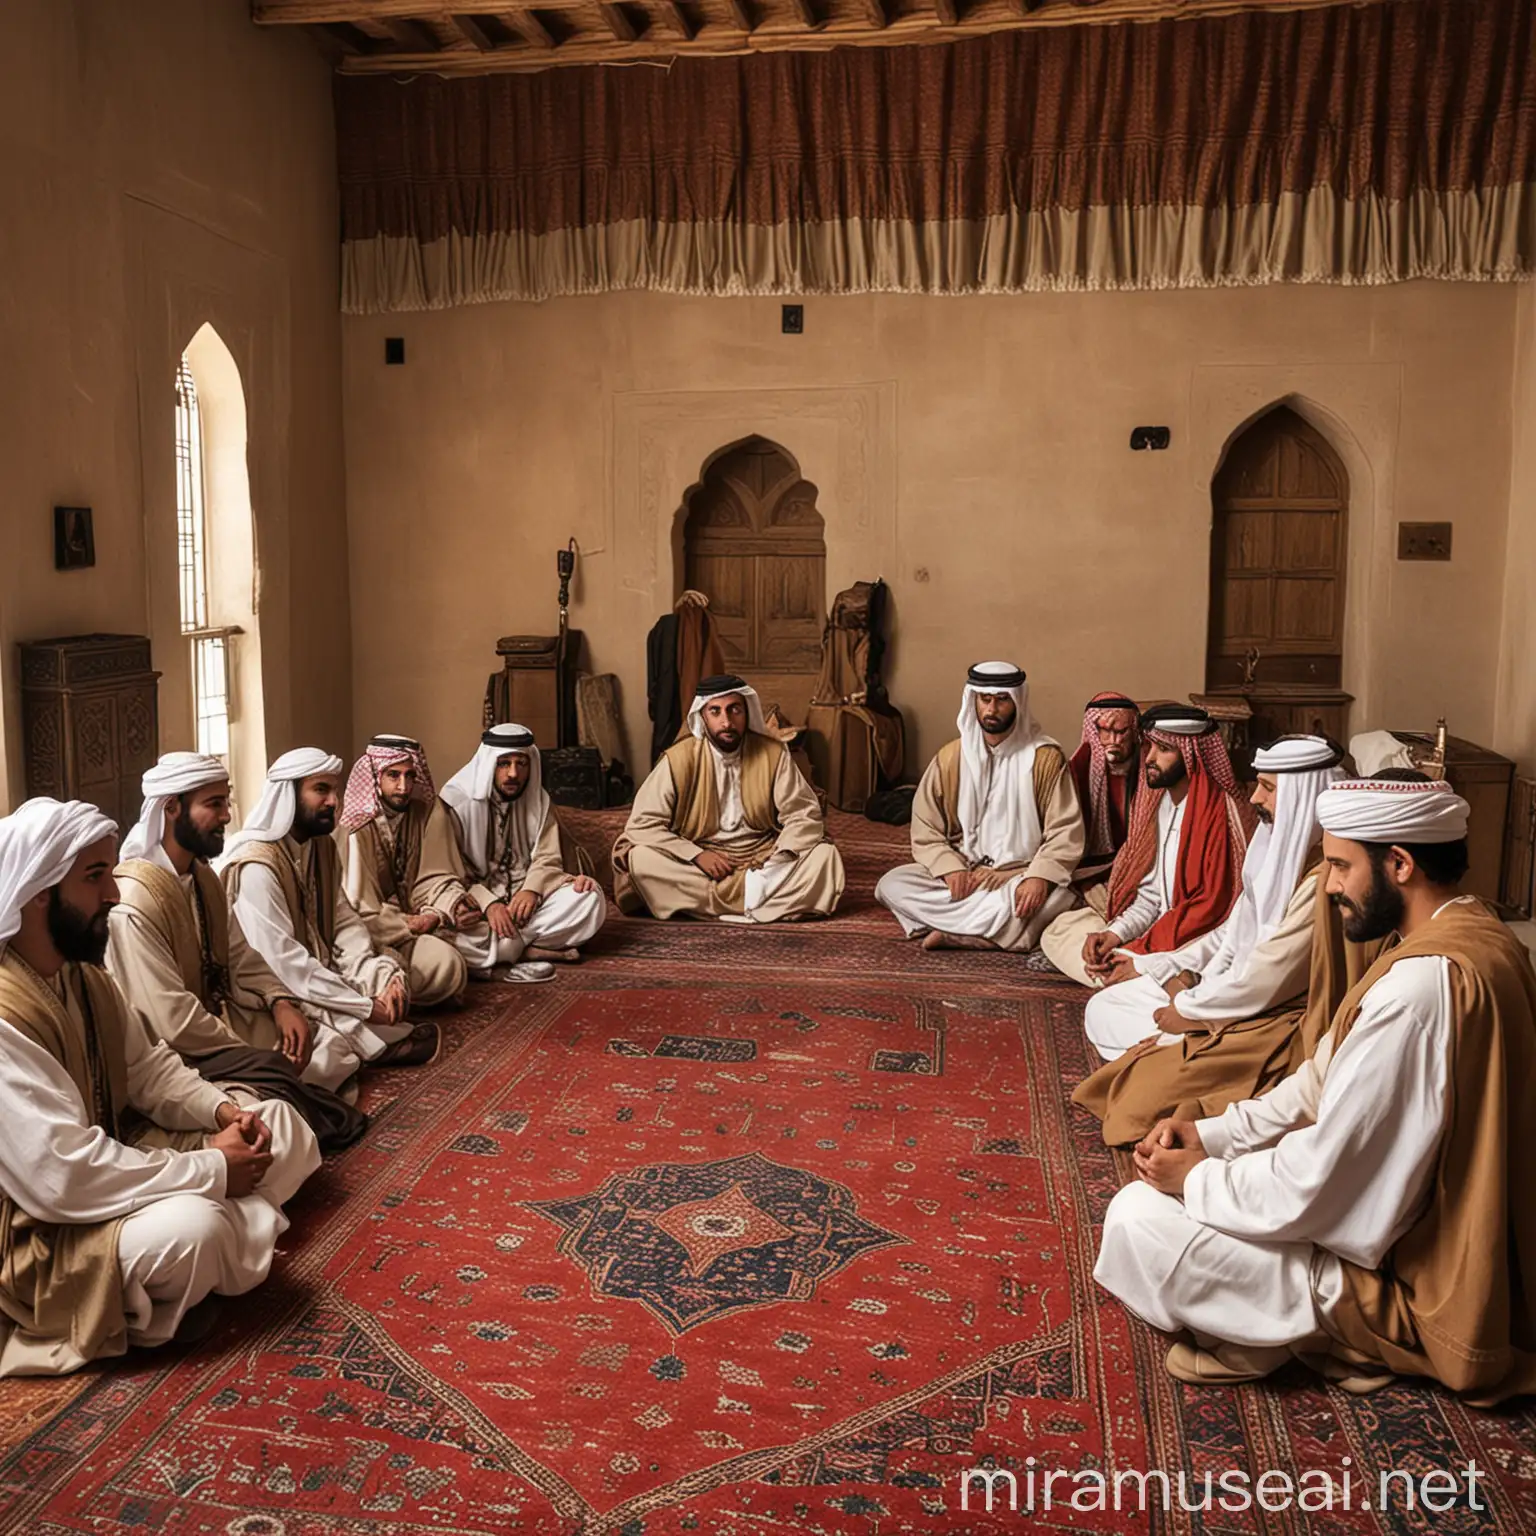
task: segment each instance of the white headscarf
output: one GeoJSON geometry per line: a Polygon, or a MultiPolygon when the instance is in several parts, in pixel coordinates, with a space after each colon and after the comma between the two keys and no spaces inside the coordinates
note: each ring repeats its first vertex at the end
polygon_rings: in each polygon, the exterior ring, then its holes
{"type": "Polygon", "coordinates": [[[1212,976],[1245,964],[1255,948],[1277,932],[1320,838],[1317,808],[1319,797],[1342,776],[1335,747],[1321,737],[1295,737],[1259,750],[1252,759],[1256,772],[1276,775],[1277,791],[1272,823],[1260,822],[1245,854],[1240,895],[1226,924],[1220,949],[1203,974],[1212,976]]]}
{"type": "Polygon", "coordinates": [[[962,746],[958,807],[964,856],[973,862],[984,860],[995,866],[1026,862],[1034,857],[1042,839],[1042,827],[1032,777],[1037,747],[1057,744],[1041,730],[1030,713],[1028,684],[1021,670],[1009,662],[983,662],[971,667],[957,720],[962,746]],[[975,697],[978,693],[1009,694],[1017,708],[1014,728],[996,748],[990,748],[976,714],[975,697]],[[996,684],[986,681],[989,676],[1000,679],[996,684]]]}
{"type": "Polygon", "coordinates": [[[95,806],[79,801],[60,802],[44,796],[26,801],[12,814],[0,819],[0,946],[9,941],[20,930],[22,909],[33,898],[61,883],[82,851],[95,842],[117,833],[116,823],[95,806]]]}
{"type": "Polygon", "coordinates": [[[1323,830],[1350,841],[1395,844],[1437,844],[1457,841],[1467,836],[1470,807],[1448,782],[1370,779],[1341,781],[1321,797],[1317,811],[1323,830]]]}
{"type": "Polygon", "coordinates": [[[151,862],[174,874],[175,868],[164,849],[165,811],[170,801],[210,784],[229,780],[229,769],[219,757],[182,751],[165,754],[143,777],[141,787],[144,798],[139,819],[124,838],[120,853],[121,860],[139,859],[151,862]]]}
{"type": "Polygon", "coordinates": [[[342,759],[321,749],[307,747],[294,749],[281,755],[269,768],[263,794],[241,830],[227,841],[225,851],[216,867],[222,870],[241,846],[252,842],[277,842],[287,837],[293,826],[297,803],[297,785],[305,779],[321,775],[340,776],[344,767],[342,759]]]}
{"type": "Polygon", "coordinates": [[[486,731],[474,756],[439,791],[460,822],[465,859],[477,875],[485,876],[492,801],[495,796],[495,767],[501,757],[516,753],[530,758],[530,779],[511,809],[518,819],[523,849],[531,855],[543,830],[549,809],[549,798],[542,785],[541,757],[531,731],[517,723],[503,723],[486,731]]]}
{"type": "Polygon", "coordinates": [[[690,707],[687,717],[688,729],[694,737],[702,739],[707,735],[703,721],[703,709],[713,700],[734,695],[742,696],[747,709],[749,730],[761,735],[770,735],[760,699],[755,689],[744,680],[734,676],[720,676],[703,679],[690,707]]]}

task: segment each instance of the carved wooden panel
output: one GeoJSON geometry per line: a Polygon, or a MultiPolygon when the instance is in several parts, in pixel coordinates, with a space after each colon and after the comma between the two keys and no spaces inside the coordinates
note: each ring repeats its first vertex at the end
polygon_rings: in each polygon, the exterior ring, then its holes
{"type": "Polygon", "coordinates": [[[684,530],[685,584],[710,596],[727,664],[752,679],[755,670],[773,674],[817,673],[826,600],[824,523],[816,507],[816,488],[802,478],[787,452],[762,437],[750,437],[714,458],[689,496],[684,530]]]}
{"type": "Polygon", "coordinates": [[[1214,481],[1210,602],[1206,683],[1207,691],[1244,691],[1256,711],[1249,737],[1259,744],[1286,730],[1312,731],[1315,720],[1337,737],[1346,731],[1348,699],[1338,693],[1341,678],[1347,538],[1348,484],[1343,464],[1323,437],[1294,412],[1281,406],[1260,418],[1235,442],[1214,481]],[[1261,702],[1251,690],[1270,690],[1261,702]]]}
{"type": "Polygon", "coordinates": [[[1300,659],[1337,680],[1344,639],[1344,566],[1349,498],[1344,467],[1323,437],[1291,410],[1280,407],[1257,420],[1235,444],[1212,487],[1210,628],[1206,688],[1232,681],[1232,663],[1258,650],[1252,681],[1283,680],[1275,662],[1300,659]]]}
{"type": "Polygon", "coordinates": [[[157,674],[151,669],[149,641],[141,636],[91,635],[21,645],[27,792],[94,803],[124,827],[135,819],[140,804],[142,775],[158,757],[157,674]]]}

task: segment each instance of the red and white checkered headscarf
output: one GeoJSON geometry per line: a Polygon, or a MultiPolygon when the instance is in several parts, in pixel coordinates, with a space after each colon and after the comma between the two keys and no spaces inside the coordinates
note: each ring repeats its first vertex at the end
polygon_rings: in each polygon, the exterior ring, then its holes
{"type": "Polygon", "coordinates": [[[1099,735],[1098,726],[1119,716],[1130,716],[1130,773],[1137,774],[1140,748],[1139,709],[1125,694],[1111,691],[1096,694],[1085,708],[1081,743],[1071,760],[1072,771],[1081,784],[1086,776],[1088,800],[1084,807],[1086,826],[1085,854],[1101,856],[1115,852],[1117,847],[1111,817],[1109,774],[1105,749],[1099,735]]]}
{"type": "Polygon", "coordinates": [[[381,810],[378,788],[378,776],[384,769],[402,763],[408,763],[415,768],[416,776],[412,800],[429,804],[437,797],[428,765],[419,742],[403,736],[385,734],[373,737],[352,769],[346,789],[340,825],[345,832],[354,831],[376,818],[381,810]]]}

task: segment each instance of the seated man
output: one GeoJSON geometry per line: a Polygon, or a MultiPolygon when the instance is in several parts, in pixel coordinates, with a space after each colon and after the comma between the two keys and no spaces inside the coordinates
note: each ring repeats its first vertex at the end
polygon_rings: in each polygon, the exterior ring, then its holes
{"type": "Polygon", "coordinates": [[[350,772],[340,824],[346,836],[344,887],[379,949],[390,949],[407,967],[412,1005],[423,1007],[460,1002],[468,984],[467,967],[454,942],[455,915],[470,915],[458,862],[452,818],[438,800],[420,743],[400,735],[375,735],[350,772]]]}
{"type": "Polygon", "coordinates": [[[1369,1391],[1400,1375],[1425,1375],[1483,1405],[1536,1387],[1536,1188],[1529,1177],[1528,1130],[1536,1120],[1536,975],[1522,946],[1485,906],[1456,890],[1466,867],[1467,804],[1448,785],[1397,769],[1393,780],[1348,781],[1325,792],[1319,803],[1328,888],[1343,909],[1345,936],[1361,942],[1399,935],[1342,1003],[1314,1057],[1264,1097],[1232,1105],[1216,1119],[1161,1122],[1133,1155],[1138,1180],[1118,1193],[1108,1209],[1095,1277],[1137,1314],[1168,1333],[1189,1333],[1167,1356],[1171,1375],[1200,1383],[1257,1379],[1297,1354],[1353,1391],[1369,1391]]]}
{"type": "Polygon", "coordinates": [[[616,899],[623,912],[649,911],[659,919],[680,915],[755,923],[828,915],[835,909],[844,888],[843,864],[827,835],[816,796],[781,741],[767,733],[759,696],[739,677],[727,675],[703,679],[686,718],[690,734],[666,750],[636,794],[630,818],[613,851],[616,899]]]}
{"type": "Polygon", "coordinates": [[[325,1072],[313,1062],[314,1031],[297,1004],[245,939],[230,913],[224,888],[207,863],[223,851],[224,830],[231,818],[228,771],[220,758],[187,752],[166,754],[144,777],[142,815],[125,840],[115,877],[121,897],[109,917],[108,968],[147,1027],[207,1080],[224,1086],[241,1103],[277,1097],[293,1105],[316,1133],[322,1152],[348,1145],[366,1129],[367,1117],[314,1080],[325,1072]]]}
{"type": "Polygon", "coordinates": [[[1069,764],[1078,793],[1085,826],[1084,852],[1072,884],[1102,917],[1108,896],[1107,876],[1116,856],[1126,840],[1140,775],[1140,711],[1126,695],[1110,691],[1097,694],[1085,706],[1082,739],[1069,764]]]}
{"type": "Polygon", "coordinates": [[[1073,903],[1070,883],[1083,849],[1083,817],[1061,747],[1041,731],[1029,711],[1026,674],[1010,663],[989,662],[970,667],[957,722],[961,736],[941,749],[926,769],[913,801],[911,831],[913,862],[888,871],[877,884],[876,897],[895,914],[908,938],[923,934],[923,948],[976,947],[1024,950],[1035,948],[1042,928],[1073,903]]]}
{"type": "Polygon", "coordinates": [[[1254,812],[1237,783],[1220,734],[1207,712],[1192,706],[1169,704],[1153,707],[1142,716],[1145,791],[1135,796],[1128,837],[1112,865],[1105,915],[1085,906],[1058,917],[1042,935],[1041,947],[1057,969],[1088,986],[1108,986],[1136,975],[1130,956],[1174,950],[1204,935],[1224,921],[1235,903],[1254,812]]]}
{"type": "Polygon", "coordinates": [[[130,1347],[201,1336],[213,1322],[208,1310],[188,1311],[214,1292],[239,1295],[264,1281],[287,1220],[281,1209],[321,1160],[313,1133],[285,1102],[264,1102],[244,1110],[149,1036],[101,964],[107,943],[117,837],[115,824],[92,805],[33,798],[0,825],[0,1091],[0,1376],[62,1374],[130,1347]]]}
{"type": "Polygon", "coordinates": [[[478,972],[504,967],[499,973],[510,982],[538,982],[553,978],[553,962],[574,963],[605,921],[606,903],[597,881],[575,869],[575,855],[565,840],[556,810],[542,784],[541,758],[532,733],[519,724],[501,724],[486,732],[474,757],[444,785],[442,798],[453,819],[457,853],[474,880],[458,919],[456,942],[461,955],[478,972]]]}
{"type": "MultiPolygon", "coordinates": [[[[1321,866],[1321,833],[1316,818],[1317,797],[1340,777],[1341,748],[1320,736],[1286,737],[1254,754],[1258,778],[1252,799],[1261,823],[1246,854],[1241,895],[1228,920],[1179,950],[1131,957],[1138,976],[1097,993],[1088,1002],[1085,1024],[1090,1042],[1101,1052],[1122,1051],[1077,1087],[1072,1099],[1100,1116],[1109,1145],[1136,1141],[1176,1107],[1194,1104],[1207,1116],[1269,1087],[1293,1070],[1293,1043],[1307,1011],[1309,985],[1321,961],[1341,985],[1346,970],[1329,962],[1343,953],[1339,918],[1328,898],[1321,866]]],[[[1327,1005],[1327,1021],[1340,998],[1327,986],[1317,1001],[1327,1005]]]]}
{"type": "Polygon", "coordinates": [[[405,966],[391,951],[379,949],[345,892],[334,831],[342,760],[317,749],[299,748],[282,755],[270,766],[265,791],[243,829],[232,837],[217,866],[242,931],[287,990],[297,998],[316,1031],[314,1054],[321,1062],[319,1082],[337,1088],[363,1066],[406,1066],[433,1061],[440,1046],[436,1025],[405,1022],[411,1002],[405,966]]]}

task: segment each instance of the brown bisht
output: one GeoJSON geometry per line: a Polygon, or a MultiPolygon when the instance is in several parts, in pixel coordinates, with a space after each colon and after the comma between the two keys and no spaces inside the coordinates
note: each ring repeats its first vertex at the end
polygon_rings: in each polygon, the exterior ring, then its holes
{"type": "Polygon", "coordinates": [[[1164,1116],[1195,1120],[1220,1114],[1231,1104],[1258,1096],[1274,1087],[1312,1055],[1347,992],[1363,976],[1381,949],[1381,941],[1362,946],[1344,940],[1339,912],[1328,898],[1326,877],[1316,866],[1307,873],[1317,875],[1310,977],[1306,992],[1257,1017],[1214,1028],[1191,1028],[1174,1044],[1143,1043],[1097,1069],[1074,1089],[1072,1100],[1102,1119],[1104,1141],[1112,1147],[1137,1142],[1164,1116]]]}
{"type": "Polygon", "coordinates": [[[1345,1263],[1346,1292],[1326,1323],[1337,1341],[1333,1353],[1356,1364],[1383,1365],[1397,1374],[1430,1376],[1480,1406],[1536,1390],[1536,1181],[1531,1177],[1529,1135],[1536,1122],[1536,976],[1523,946],[1481,902],[1446,909],[1413,937],[1381,956],[1343,1001],[1333,1027],[1337,1043],[1347,1037],[1367,991],[1397,962],[1416,956],[1443,956],[1448,960],[1452,1015],[1449,1116],[1425,1207],[1376,1272],[1345,1263]]]}

